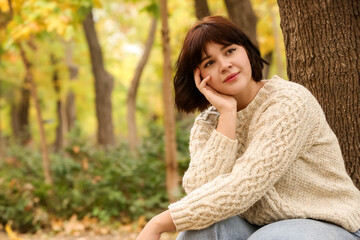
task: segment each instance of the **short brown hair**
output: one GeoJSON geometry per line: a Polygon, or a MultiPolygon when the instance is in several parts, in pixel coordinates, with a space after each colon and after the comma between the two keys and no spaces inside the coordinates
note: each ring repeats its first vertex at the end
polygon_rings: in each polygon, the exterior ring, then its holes
{"type": "Polygon", "coordinates": [[[252,76],[255,81],[260,81],[262,78],[263,63],[267,64],[267,62],[261,58],[259,50],[239,28],[229,20],[220,16],[209,16],[211,17],[206,17],[202,20],[197,22],[188,32],[183,43],[183,47],[176,63],[176,73],[174,78],[175,98],[175,102],[178,109],[185,112],[193,112],[197,110],[204,111],[210,104],[201,92],[197,88],[194,81],[193,71],[201,63],[202,53],[206,51],[206,44],[210,42],[226,45],[237,44],[245,48],[249,59],[252,71],[252,76]]]}

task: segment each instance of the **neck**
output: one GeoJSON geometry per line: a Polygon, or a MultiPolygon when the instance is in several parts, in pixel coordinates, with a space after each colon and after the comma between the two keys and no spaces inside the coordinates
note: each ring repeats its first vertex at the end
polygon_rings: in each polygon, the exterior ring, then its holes
{"type": "Polygon", "coordinates": [[[253,81],[249,84],[253,84],[253,86],[249,88],[249,91],[245,93],[239,94],[238,96],[234,96],[237,102],[237,111],[243,110],[244,109],[250,104],[257,94],[259,90],[263,87],[265,83],[266,82],[262,81],[257,82],[253,81]]]}

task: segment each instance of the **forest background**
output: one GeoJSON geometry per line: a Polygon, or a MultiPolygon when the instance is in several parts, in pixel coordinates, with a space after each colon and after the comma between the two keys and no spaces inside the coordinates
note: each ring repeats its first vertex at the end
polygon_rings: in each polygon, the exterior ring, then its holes
{"type": "Polygon", "coordinates": [[[190,129],[196,114],[179,113],[173,107],[171,84],[174,66],[187,30],[197,19],[209,14],[228,16],[241,26],[240,11],[234,12],[237,2],[247,3],[248,19],[253,19],[253,26],[242,26],[259,47],[262,55],[271,65],[264,70],[265,79],[275,74],[287,79],[285,51],[277,2],[273,0],[225,1],[208,0],[206,6],[200,4],[207,1],[181,0],[162,1],[146,0],[69,0],[57,1],[35,0],[0,0],[0,227],[23,232],[33,232],[40,229],[64,230],[58,223],[73,219],[99,222],[106,225],[126,225],[137,221],[139,226],[183,195],[181,188],[181,177],[189,162],[188,142],[190,129]]]}

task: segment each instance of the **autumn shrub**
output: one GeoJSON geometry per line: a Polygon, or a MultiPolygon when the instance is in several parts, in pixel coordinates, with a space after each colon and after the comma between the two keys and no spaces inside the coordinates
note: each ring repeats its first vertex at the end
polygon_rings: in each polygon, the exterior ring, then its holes
{"type": "MultiPolygon", "coordinates": [[[[0,161],[0,224],[5,224],[12,220],[13,228],[22,231],[29,231],[48,226],[51,218],[57,218],[68,219],[74,214],[81,218],[87,215],[108,223],[116,221],[127,222],[134,220],[141,216],[148,218],[167,207],[168,203],[165,185],[165,178],[164,145],[162,128],[154,124],[149,127],[148,137],[144,138],[136,156],[132,155],[129,151],[125,140],[117,146],[106,150],[92,146],[79,132],[72,133],[69,146],[62,153],[51,153],[51,172],[53,180],[53,186],[45,185],[41,163],[41,154],[37,151],[28,147],[13,145],[8,148],[5,160],[0,161]]],[[[189,161],[188,152],[188,129],[184,130],[181,126],[177,129],[179,170],[181,176],[189,161]]]]}
{"type": "Polygon", "coordinates": [[[12,146],[8,151],[8,156],[0,162],[0,223],[3,225],[11,221],[15,228],[20,228],[24,230],[29,230],[41,226],[42,209],[39,204],[39,200],[36,196],[35,190],[35,186],[42,185],[43,179],[40,166],[41,156],[38,152],[29,150],[31,149],[16,146],[12,146]]]}

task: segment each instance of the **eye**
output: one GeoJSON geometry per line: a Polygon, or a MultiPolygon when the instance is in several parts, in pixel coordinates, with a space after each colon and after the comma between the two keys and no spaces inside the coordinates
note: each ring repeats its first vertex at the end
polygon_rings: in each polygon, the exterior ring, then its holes
{"type": "Polygon", "coordinates": [[[204,68],[205,68],[213,64],[215,62],[212,60],[208,61],[207,61],[204,66],[204,68]]]}
{"type": "Polygon", "coordinates": [[[237,49],[235,48],[231,48],[226,51],[226,55],[229,55],[237,49]]]}

